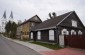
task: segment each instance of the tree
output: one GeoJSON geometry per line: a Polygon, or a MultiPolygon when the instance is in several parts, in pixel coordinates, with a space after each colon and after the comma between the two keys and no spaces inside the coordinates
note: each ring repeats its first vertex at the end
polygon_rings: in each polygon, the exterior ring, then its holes
{"type": "Polygon", "coordinates": [[[8,22],[7,23],[5,27],[6,32],[8,35],[11,30],[11,22],[10,21],[8,22]]]}
{"type": "Polygon", "coordinates": [[[5,27],[7,35],[12,38],[16,38],[16,36],[17,24],[14,22],[9,21],[6,25],[6,27],[5,27]]]}
{"type": "Polygon", "coordinates": [[[17,25],[14,21],[11,26],[12,26],[11,29],[11,36],[9,37],[15,38],[16,38],[16,37],[17,25]]]}

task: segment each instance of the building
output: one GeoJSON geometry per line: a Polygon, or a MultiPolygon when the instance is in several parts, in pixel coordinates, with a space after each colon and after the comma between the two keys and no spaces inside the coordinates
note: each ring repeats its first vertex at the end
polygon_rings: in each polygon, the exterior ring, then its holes
{"type": "Polygon", "coordinates": [[[17,37],[23,40],[24,39],[29,39],[29,35],[31,28],[32,28],[42,22],[40,18],[36,15],[34,16],[20,24],[19,26],[18,24],[17,31],[17,37]]]}
{"type": "Polygon", "coordinates": [[[1,19],[1,23],[0,30],[1,33],[5,33],[5,27],[7,22],[6,15],[6,11],[4,11],[4,13],[1,19]]]}
{"type": "MultiPolygon", "coordinates": [[[[1,19],[1,20],[0,24],[1,23],[0,27],[0,31],[1,33],[5,33],[6,29],[5,31],[5,27],[7,23],[6,11],[4,11],[4,13],[1,19]]],[[[12,23],[13,21],[13,14],[11,10],[11,13],[9,17],[9,19],[12,23]]]]}
{"type": "Polygon", "coordinates": [[[18,26],[17,27],[17,34],[16,34],[18,39],[23,39],[21,38],[22,34],[22,25],[18,26]]]}
{"type": "Polygon", "coordinates": [[[84,26],[81,21],[77,15],[75,11],[71,11],[71,12],[66,13],[59,16],[54,17],[56,18],[49,19],[43,22],[31,29],[30,38],[31,40],[38,41],[50,42],[54,43],[58,43],[59,41],[59,35],[84,35],[84,29],[85,31],[84,26]]]}
{"type": "Polygon", "coordinates": [[[11,10],[11,13],[9,17],[9,22],[10,20],[12,24],[13,22],[13,12],[11,10]]]}

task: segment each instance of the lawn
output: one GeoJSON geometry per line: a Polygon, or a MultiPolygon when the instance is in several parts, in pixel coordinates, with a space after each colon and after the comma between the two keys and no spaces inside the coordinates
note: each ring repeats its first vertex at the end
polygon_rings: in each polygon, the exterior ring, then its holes
{"type": "Polygon", "coordinates": [[[54,50],[62,48],[60,46],[56,44],[52,44],[40,42],[29,42],[31,43],[43,46],[54,50]]]}

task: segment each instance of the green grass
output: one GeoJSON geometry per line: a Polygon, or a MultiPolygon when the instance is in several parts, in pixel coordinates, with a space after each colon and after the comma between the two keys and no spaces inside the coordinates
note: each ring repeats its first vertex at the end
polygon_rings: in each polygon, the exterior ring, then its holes
{"type": "Polygon", "coordinates": [[[43,46],[54,50],[62,48],[60,46],[56,44],[52,44],[40,42],[29,42],[31,43],[43,46]]]}

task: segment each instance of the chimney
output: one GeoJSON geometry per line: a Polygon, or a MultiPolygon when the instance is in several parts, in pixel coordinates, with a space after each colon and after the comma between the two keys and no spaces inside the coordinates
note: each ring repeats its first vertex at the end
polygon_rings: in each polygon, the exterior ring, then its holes
{"type": "Polygon", "coordinates": [[[49,13],[49,16],[51,20],[52,18],[51,13],[49,13]]]}
{"type": "Polygon", "coordinates": [[[52,13],[53,17],[53,18],[57,17],[55,12],[52,13]]]}

